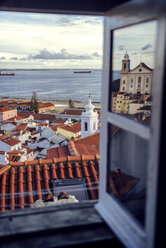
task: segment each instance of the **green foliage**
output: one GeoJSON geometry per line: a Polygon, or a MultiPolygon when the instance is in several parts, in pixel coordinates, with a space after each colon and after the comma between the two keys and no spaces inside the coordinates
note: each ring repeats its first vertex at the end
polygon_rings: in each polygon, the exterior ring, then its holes
{"type": "Polygon", "coordinates": [[[76,119],[72,119],[70,120],[74,123],[78,123],[79,121],[76,119]]]}
{"type": "Polygon", "coordinates": [[[74,107],[74,102],[70,99],[68,102],[69,108],[74,108],[75,106],[74,107]]]}
{"type": "Polygon", "coordinates": [[[39,111],[39,104],[37,98],[36,92],[34,90],[31,100],[31,105],[30,103],[31,112],[33,112],[38,113],[39,111]]]}
{"type": "Polygon", "coordinates": [[[112,83],[112,92],[118,92],[120,88],[120,79],[116,79],[118,80],[114,80],[112,83]]]}

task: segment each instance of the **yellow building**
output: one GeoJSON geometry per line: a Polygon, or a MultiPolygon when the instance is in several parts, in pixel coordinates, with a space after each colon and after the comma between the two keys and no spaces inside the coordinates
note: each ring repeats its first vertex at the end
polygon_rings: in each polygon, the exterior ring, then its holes
{"type": "Polygon", "coordinates": [[[123,92],[119,92],[118,94],[117,92],[116,105],[116,111],[114,112],[118,113],[122,113],[123,111],[124,98],[124,94],[126,93],[123,92]]]}
{"type": "Polygon", "coordinates": [[[113,92],[112,95],[111,107],[111,111],[114,112],[116,112],[116,105],[117,97],[117,93],[113,92]]]}
{"type": "Polygon", "coordinates": [[[59,133],[66,137],[68,139],[72,139],[72,138],[74,139],[81,135],[81,123],[72,123],[74,124],[66,125],[62,125],[58,127],[57,128],[57,133],[59,133]]]}
{"type": "Polygon", "coordinates": [[[128,114],[129,112],[129,105],[132,101],[131,96],[131,94],[125,93],[124,96],[124,98],[122,102],[122,113],[124,114],[128,114]]]}

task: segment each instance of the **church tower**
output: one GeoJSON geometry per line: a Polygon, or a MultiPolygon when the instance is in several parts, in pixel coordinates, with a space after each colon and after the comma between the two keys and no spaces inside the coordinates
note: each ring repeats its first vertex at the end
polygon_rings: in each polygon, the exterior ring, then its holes
{"type": "Polygon", "coordinates": [[[121,71],[120,84],[120,92],[127,92],[128,90],[129,85],[128,84],[128,74],[130,71],[130,63],[129,54],[128,56],[127,51],[122,61],[122,67],[121,71]]]}
{"type": "Polygon", "coordinates": [[[81,138],[88,136],[97,132],[98,130],[98,115],[97,111],[94,111],[94,105],[92,105],[90,98],[88,102],[88,103],[85,107],[85,112],[82,112],[81,119],[81,138]]]}
{"type": "Polygon", "coordinates": [[[128,73],[130,70],[130,61],[129,56],[126,51],[126,55],[125,53],[123,60],[122,61],[122,66],[121,73],[128,73]]]}

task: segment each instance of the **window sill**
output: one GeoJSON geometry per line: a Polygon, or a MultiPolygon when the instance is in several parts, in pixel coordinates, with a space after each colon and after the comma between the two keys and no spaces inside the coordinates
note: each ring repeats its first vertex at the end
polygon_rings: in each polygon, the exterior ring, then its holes
{"type": "Polygon", "coordinates": [[[92,201],[79,204],[70,204],[59,206],[46,208],[30,209],[26,209],[22,211],[14,211],[2,213],[0,216],[1,219],[0,230],[1,248],[9,247],[38,247],[42,248],[51,247],[66,247],[68,246],[81,247],[86,245],[86,247],[97,247],[102,244],[112,244],[112,247],[122,247],[118,241],[97,212],[94,207],[96,201],[92,201]]]}

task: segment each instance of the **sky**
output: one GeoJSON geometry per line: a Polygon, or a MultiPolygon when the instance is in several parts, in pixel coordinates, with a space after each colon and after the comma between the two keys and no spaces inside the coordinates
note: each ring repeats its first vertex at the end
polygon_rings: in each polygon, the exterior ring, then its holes
{"type": "Polygon", "coordinates": [[[156,40],[157,22],[155,21],[149,21],[151,22],[147,22],[115,30],[113,33],[113,70],[121,70],[121,66],[122,64],[121,62],[126,52],[129,56],[130,62],[130,68],[132,69],[137,66],[140,62],[144,62],[147,66],[153,69],[155,68],[155,62],[156,44],[156,40]]]}
{"type": "MultiPolygon", "coordinates": [[[[77,69],[102,69],[103,51],[103,18],[96,16],[59,15],[55,14],[23,13],[13,12],[0,12],[0,71],[4,68],[11,69],[62,69],[66,68],[77,69]]],[[[150,22],[136,25],[119,29],[114,31],[113,48],[113,70],[121,70],[121,62],[126,51],[129,55],[131,62],[131,68],[133,68],[141,62],[143,62],[153,69],[155,66],[154,62],[155,50],[156,24],[155,20],[150,22]]]]}
{"type": "Polygon", "coordinates": [[[103,31],[103,17],[88,16],[66,15],[29,13],[7,12],[0,12],[0,68],[17,69],[15,68],[40,69],[86,68],[102,69],[103,31]]]}

